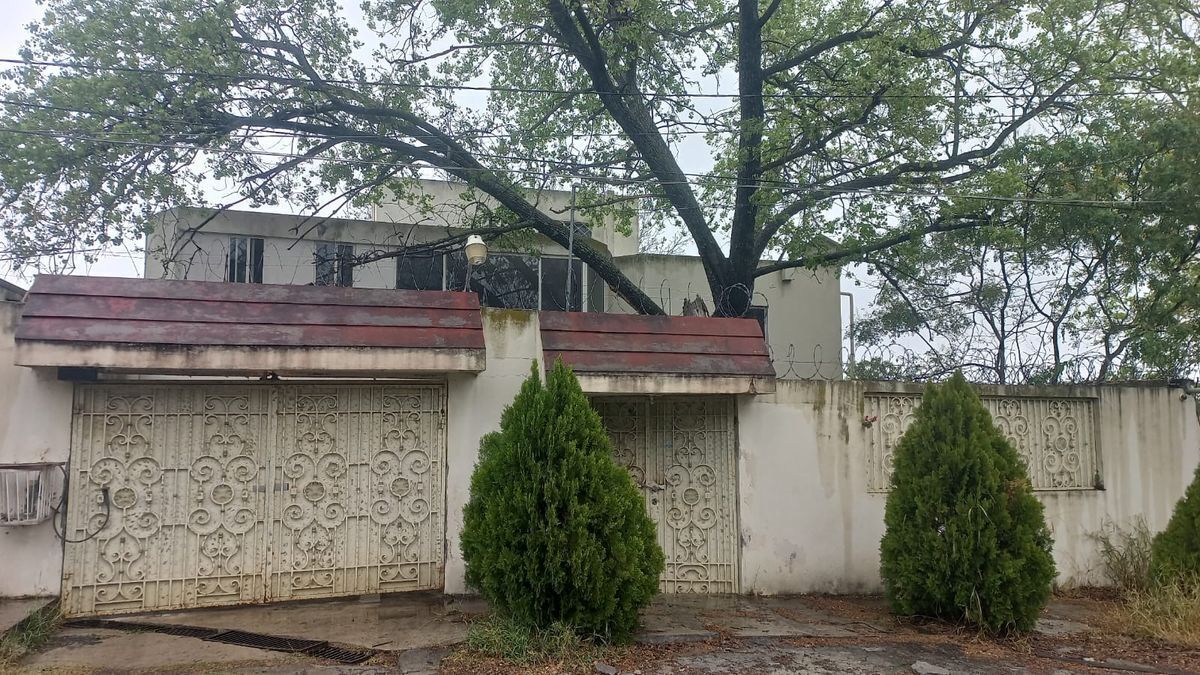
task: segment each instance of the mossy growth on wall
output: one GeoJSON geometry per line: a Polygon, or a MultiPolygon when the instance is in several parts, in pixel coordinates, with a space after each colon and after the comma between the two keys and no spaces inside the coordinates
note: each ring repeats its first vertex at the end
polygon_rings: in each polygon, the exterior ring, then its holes
{"type": "Polygon", "coordinates": [[[544,628],[561,621],[585,636],[618,641],[628,639],[637,625],[638,613],[656,593],[665,561],[641,495],[627,471],[613,461],[610,440],[574,375],[560,361],[555,364],[543,385],[536,366],[511,405],[502,414],[500,430],[484,437],[464,513],[462,544],[467,583],[484,595],[494,610],[523,625],[544,628]]]}
{"type": "Polygon", "coordinates": [[[1151,577],[1156,583],[1200,585],[1200,466],[1198,466],[1193,480],[1176,506],[1166,529],[1154,538],[1151,553],[1151,577]]]}
{"type": "Polygon", "coordinates": [[[991,632],[1031,630],[1050,595],[1055,569],[1051,553],[1052,541],[1020,456],[995,426],[972,387],[958,374],[944,384],[927,387],[913,421],[893,452],[894,469],[885,512],[886,532],[881,543],[881,573],[893,611],[905,615],[937,617],[973,624],[991,632]]]}

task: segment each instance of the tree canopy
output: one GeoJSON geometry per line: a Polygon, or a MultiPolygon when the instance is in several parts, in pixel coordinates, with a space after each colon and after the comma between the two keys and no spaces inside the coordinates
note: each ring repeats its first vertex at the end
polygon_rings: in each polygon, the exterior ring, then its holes
{"type": "MultiPolygon", "coordinates": [[[[1197,13],[1189,0],[950,0],[738,0],[366,0],[354,26],[337,0],[45,0],[46,13],[4,77],[0,119],[0,192],[4,249],[10,258],[89,251],[139,236],[153,211],[212,200],[204,185],[219,180],[236,194],[220,206],[291,203],[315,213],[380,200],[384,187],[401,198],[414,195],[413,178],[433,172],[465,182],[464,192],[490,196],[503,207],[478,228],[530,228],[567,247],[570,229],[536,209],[531,193],[578,182],[584,212],[680,224],[703,261],[718,315],[741,315],[751,301],[755,279],[781,268],[859,262],[895,269],[895,256],[909,255],[913,274],[957,263],[936,252],[975,250],[966,233],[1003,229],[1008,238],[1022,210],[1052,220],[1041,231],[1083,223],[1097,231],[1120,219],[1129,228],[1170,215],[1171,199],[1130,190],[1067,190],[1052,155],[1072,152],[1091,167],[1110,166],[1104,139],[1129,130],[1101,127],[1129,109],[1143,120],[1164,109],[1195,116],[1197,13]],[[717,159],[711,171],[694,171],[679,162],[681,144],[705,142],[717,159]],[[1042,159],[1044,203],[1019,186],[1042,159]]],[[[598,249],[576,240],[573,251],[636,310],[663,311],[598,249]]]]}

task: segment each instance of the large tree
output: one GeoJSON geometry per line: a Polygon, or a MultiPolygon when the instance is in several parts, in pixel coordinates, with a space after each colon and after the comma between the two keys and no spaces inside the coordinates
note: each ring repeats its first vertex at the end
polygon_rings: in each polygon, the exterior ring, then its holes
{"type": "MultiPolygon", "coordinates": [[[[906,243],[929,242],[994,223],[994,201],[979,193],[1018,134],[1050,144],[1072,137],[1079,125],[1104,114],[1105,101],[1133,99],[1166,106],[1192,88],[1196,12],[1189,0],[832,0],[365,0],[363,33],[351,29],[337,0],[45,0],[46,13],[5,78],[0,130],[0,188],[6,249],[14,257],[90,250],[139,235],[149,214],[163,207],[204,201],[215,178],[238,194],[222,205],[289,202],[316,212],[344,203],[367,203],[387,187],[402,198],[412,194],[411,178],[431,169],[461,181],[504,207],[479,227],[530,228],[566,247],[570,229],[535,209],[536,188],[580,182],[582,208],[626,217],[640,209],[685,227],[703,262],[718,314],[742,314],[759,276],[784,267],[857,261],[906,243]],[[712,172],[689,171],[677,158],[681,141],[704,138],[718,159],[712,172]]],[[[597,249],[576,240],[573,251],[636,309],[650,313],[663,311],[597,249]]]]}
{"type": "Polygon", "coordinates": [[[1083,123],[1071,136],[1052,143],[1018,141],[1000,154],[1002,168],[980,178],[976,187],[997,199],[992,226],[929,242],[926,247],[903,246],[869,255],[871,265],[863,280],[878,290],[874,307],[856,323],[856,338],[864,348],[854,374],[862,377],[937,378],[962,367],[974,381],[1043,383],[1195,377],[1200,360],[1200,114],[1195,110],[1166,108],[1141,102],[1109,101],[1109,115],[1083,123]],[[1095,203],[1123,202],[1120,207],[1096,208],[1095,203]]]}

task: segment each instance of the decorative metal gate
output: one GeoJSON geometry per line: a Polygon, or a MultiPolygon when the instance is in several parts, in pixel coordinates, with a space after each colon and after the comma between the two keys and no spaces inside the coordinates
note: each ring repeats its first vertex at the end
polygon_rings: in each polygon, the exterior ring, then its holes
{"type": "Polygon", "coordinates": [[[614,459],[629,470],[643,494],[648,512],[658,527],[658,539],[666,556],[666,566],[661,582],[662,592],[695,593],[736,593],[738,589],[738,543],[735,417],[732,398],[700,396],[669,398],[622,398],[596,397],[591,401],[603,419],[614,445],[614,459]]]}
{"type": "Polygon", "coordinates": [[[442,586],[444,526],[444,391],[437,385],[159,385],[77,386],[73,427],[67,537],[62,605],[67,615],[102,614],[434,588],[442,586]]]}

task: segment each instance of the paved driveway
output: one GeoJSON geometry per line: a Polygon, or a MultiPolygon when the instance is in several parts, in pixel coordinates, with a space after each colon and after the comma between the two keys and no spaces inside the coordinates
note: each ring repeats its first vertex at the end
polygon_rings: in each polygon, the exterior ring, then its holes
{"type": "MultiPolygon", "coordinates": [[[[1109,636],[1096,629],[1105,603],[1082,600],[1056,600],[1045,614],[1037,633],[1021,640],[999,641],[944,626],[899,621],[890,616],[880,598],[843,596],[752,597],[660,596],[645,613],[636,645],[612,653],[611,663],[600,663],[598,672],[675,673],[794,673],[963,672],[986,673],[1041,672],[1103,668],[1153,672],[1188,672],[1188,665],[1200,666],[1200,658],[1109,636]]],[[[470,620],[486,611],[481,600],[412,592],[380,597],[138,615],[123,621],[232,630],[321,641],[378,652],[366,664],[344,665],[321,659],[154,632],[97,627],[60,629],[44,650],[23,660],[19,668],[29,672],[124,672],[137,671],[279,673],[488,672],[563,672],[562,664],[514,668],[460,654],[442,664],[443,658],[465,639],[470,620]]]]}

